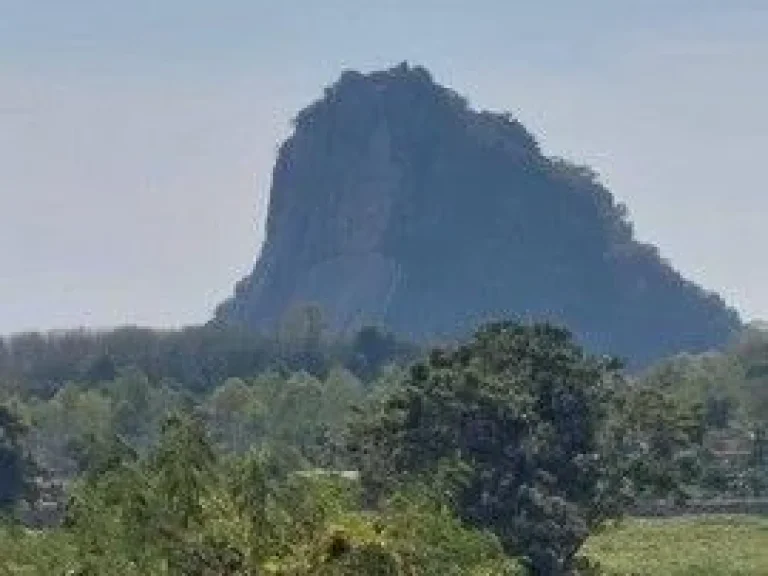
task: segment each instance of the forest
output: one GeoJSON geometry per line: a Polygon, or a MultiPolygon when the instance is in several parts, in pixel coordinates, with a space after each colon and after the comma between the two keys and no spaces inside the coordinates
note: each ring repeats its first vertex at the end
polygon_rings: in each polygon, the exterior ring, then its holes
{"type": "Polygon", "coordinates": [[[620,359],[589,353],[569,331],[556,325],[505,321],[485,324],[463,342],[430,347],[410,344],[372,326],[345,337],[327,331],[319,308],[308,306],[295,309],[272,336],[212,324],[176,331],[132,329],[18,335],[1,340],[0,353],[0,502],[5,518],[0,539],[0,574],[230,575],[461,574],[486,575],[659,574],[658,558],[669,558],[666,574],[759,574],[768,567],[763,548],[768,525],[757,517],[712,518],[682,529],[679,520],[637,519],[652,509],[675,512],[695,503],[719,501],[760,502],[768,493],[768,333],[749,327],[721,352],[673,357],[639,373],[625,369],[620,359]],[[715,560],[724,534],[733,535],[732,563],[715,560]],[[662,548],[683,536],[690,539],[690,558],[662,548]],[[653,541],[655,550],[636,549],[653,541]]]}

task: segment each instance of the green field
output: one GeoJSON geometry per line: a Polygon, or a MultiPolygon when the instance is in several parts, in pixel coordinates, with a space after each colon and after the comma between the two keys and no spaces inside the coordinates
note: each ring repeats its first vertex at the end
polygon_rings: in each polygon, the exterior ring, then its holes
{"type": "Polygon", "coordinates": [[[707,516],[701,517],[666,519],[634,519],[623,522],[620,526],[610,528],[590,540],[587,547],[587,557],[600,562],[601,573],[614,576],[768,576],[768,518],[741,516],[707,516]]]}

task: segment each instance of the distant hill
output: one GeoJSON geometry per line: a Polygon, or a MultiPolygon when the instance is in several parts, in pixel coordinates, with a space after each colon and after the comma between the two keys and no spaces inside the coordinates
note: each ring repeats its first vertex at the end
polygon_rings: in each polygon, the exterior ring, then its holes
{"type": "Polygon", "coordinates": [[[740,317],[717,296],[686,280],[665,261],[654,246],[637,242],[624,205],[618,204],[590,169],[543,155],[533,136],[509,114],[473,111],[462,96],[435,83],[426,69],[402,64],[392,69],[368,74],[348,71],[323,96],[296,116],[294,133],[281,147],[273,175],[266,240],[252,274],[237,284],[234,296],[217,308],[217,320],[271,331],[294,305],[311,302],[321,306],[333,328],[341,331],[373,323],[418,340],[449,339],[466,334],[481,321],[503,317],[551,320],[567,324],[593,350],[618,354],[638,365],[678,352],[697,352],[722,345],[740,325],[740,317]]]}

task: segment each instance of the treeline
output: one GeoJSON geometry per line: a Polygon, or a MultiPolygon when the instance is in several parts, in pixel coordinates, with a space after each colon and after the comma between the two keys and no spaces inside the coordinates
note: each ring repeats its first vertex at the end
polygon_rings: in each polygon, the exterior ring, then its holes
{"type": "Polygon", "coordinates": [[[768,332],[754,327],[748,329],[726,350],[707,354],[678,356],[658,364],[641,376],[648,387],[672,394],[681,402],[698,407],[704,432],[701,460],[700,497],[707,498],[768,496],[768,332]]]}
{"type": "Polygon", "coordinates": [[[213,445],[223,453],[242,454],[256,448],[269,448],[276,451],[296,468],[335,464],[333,439],[337,439],[351,410],[373,397],[399,378],[400,370],[392,367],[375,380],[365,383],[348,370],[337,366],[321,379],[305,372],[286,374],[271,371],[249,378],[230,377],[211,390],[194,392],[167,381],[154,382],[138,369],[122,369],[114,379],[95,383],[69,382],[49,398],[8,396],[5,403],[27,428],[26,444],[48,476],[64,481],[74,478],[86,470],[98,455],[99,443],[106,438],[116,438],[140,454],[146,454],[158,441],[157,435],[168,414],[184,411],[195,412],[208,429],[213,445]]]}
{"type": "Polygon", "coordinates": [[[173,381],[191,391],[209,391],[229,377],[249,377],[272,369],[287,373],[302,371],[324,377],[333,366],[342,365],[364,379],[372,378],[380,368],[394,362],[405,362],[415,359],[420,351],[416,346],[400,341],[390,334],[372,327],[366,327],[351,335],[336,335],[326,332],[320,311],[312,307],[301,307],[291,312],[277,333],[267,335],[214,323],[174,331],[127,327],[106,331],[81,330],[47,333],[29,333],[0,338],[0,381],[5,389],[14,388],[23,395],[49,396],[68,382],[98,382],[114,379],[121,368],[139,368],[152,382],[173,381]]]}

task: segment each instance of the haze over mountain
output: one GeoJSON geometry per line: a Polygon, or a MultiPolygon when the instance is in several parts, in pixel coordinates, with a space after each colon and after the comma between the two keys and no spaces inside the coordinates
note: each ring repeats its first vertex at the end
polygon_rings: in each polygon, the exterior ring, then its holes
{"type": "Polygon", "coordinates": [[[321,306],[332,328],[342,331],[373,323],[418,340],[451,338],[466,334],[483,320],[510,316],[567,323],[591,348],[624,356],[638,365],[678,351],[700,351],[722,345],[741,324],[737,314],[717,296],[684,279],[660,256],[656,247],[636,241],[625,207],[617,203],[591,170],[543,155],[531,134],[508,114],[476,111],[457,93],[436,84],[425,69],[402,64],[390,70],[368,74],[348,71],[316,102],[297,114],[294,133],[281,147],[273,176],[265,243],[252,274],[239,283],[233,297],[218,308],[217,319],[262,330],[272,330],[292,307],[308,302],[321,306]]]}

